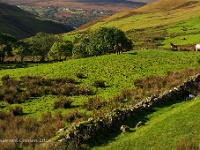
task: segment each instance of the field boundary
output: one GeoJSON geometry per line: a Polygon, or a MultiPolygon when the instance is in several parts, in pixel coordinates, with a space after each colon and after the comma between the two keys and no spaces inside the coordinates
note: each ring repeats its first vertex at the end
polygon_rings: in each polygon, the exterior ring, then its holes
{"type": "Polygon", "coordinates": [[[146,98],[146,100],[140,102],[134,105],[129,105],[128,107],[120,109],[117,109],[108,114],[103,118],[94,119],[89,117],[88,121],[81,122],[75,125],[74,125],[70,128],[64,128],[60,129],[57,133],[57,136],[50,140],[41,146],[50,147],[54,144],[53,148],[61,145],[65,145],[65,147],[68,147],[72,142],[77,144],[75,145],[79,145],[102,133],[107,131],[111,129],[111,128],[118,127],[123,124],[124,121],[131,119],[133,119],[138,116],[139,113],[147,111],[153,108],[154,107],[165,104],[168,102],[175,103],[188,99],[190,94],[197,96],[199,92],[200,88],[200,74],[197,74],[186,81],[180,85],[176,87],[157,96],[153,96],[146,98]]]}

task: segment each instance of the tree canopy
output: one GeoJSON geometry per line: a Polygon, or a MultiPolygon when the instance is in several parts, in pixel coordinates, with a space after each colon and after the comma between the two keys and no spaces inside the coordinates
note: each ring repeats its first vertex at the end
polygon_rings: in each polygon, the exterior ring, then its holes
{"type": "Polygon", "coordinates": [[[5,34],[0,32],[0,62],[3,62],[6,55],[12,55],[12,45],[17,41],[15,37],[8,34],[5,34]]]}
{"type": "Polygon", "coordinates": [[[84,57],[98,55],[102,55],[107,53],[111,53],[115,52],[115,51],[114,47],[116,43],[120,43],[125,51],[130,50],[132,47],[132,42],[125,36],[124,32],[119,29],[115,28],[108,28],[104,27],[99,29],[90,35],[89,37],[82,39],[80,43],[74,47],[73,52],[75,56],[84,57]]]}
{"type": "Polygon", "coordinates": [[[40,57],[40,61],[43,62],[44,62],[50,49],[56,40],[56,37],[54,35],[46,33],[40,32],[41,33],[37,33],[34,37],[32,37],[25,42],[28,42],[29,44],[30,45],[29,50],[33,52],[33,55],[38,56],[40,57]]]}

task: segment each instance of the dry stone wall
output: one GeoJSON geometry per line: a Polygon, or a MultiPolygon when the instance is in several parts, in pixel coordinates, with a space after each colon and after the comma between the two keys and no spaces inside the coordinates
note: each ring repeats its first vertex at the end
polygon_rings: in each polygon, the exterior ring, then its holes
{"type": "Polygon", "coordinates": [[[80,144],[81,143],[93,138],[98,135],[98,134],[110,129],[113,127],[116,127],[122,124],[124,120],[130,119],[134,119],[138,113],[140,113],[161,104],[164,104],[169,101],[172,102],[176,102],[181,100],[185,100],[188,98],[189,94],[197,95],[200,91],[200,74],[195,75],[197,76],[192,77],[181,85],[163,93],[158,96],[153,96],[149,97],[145,100],[136,104],[137,105],[130,105],[129,107],[121,109],[117,109],[112,112],[108,114],[103,118],[100,118],[95,120],[91,118],[84,122],[81,122],[75,125],[70,129],[64,129],[60,130],[57,136],[57,142],[65,143],[66,144],[70,143],[70,141],[74,141],[80,144]]]}

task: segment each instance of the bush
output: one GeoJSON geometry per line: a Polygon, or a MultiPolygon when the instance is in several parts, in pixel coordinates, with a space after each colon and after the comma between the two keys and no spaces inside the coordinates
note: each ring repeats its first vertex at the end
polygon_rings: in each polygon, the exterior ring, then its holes
{"type": "Polygon", "coordinates": [[[8,75],[5,75],[1,78],[2,82],[8,81],[10,78],[11,77],[7,74],[8,75]]]}
{"type": "Polygon", "coordinates": [[[73,110],[71,111],[67,114],[65,116],[66,121],[70,122],[70,123],[74,121],[80,117],[81,116],[77,110],[73,110]]]}
{"type": "Polygon", "coordinates": [[[14,97],[12,94],[6,94],[4,97],[4,101],[10,104],[13,104],[15,102],[14,97]]]}
{"type": "Polygon", "coordinates": [[[88,86],[83,86],[85,87],[79,87],[78,92],[77,94],[80,95],[94,95],[95,93],[94,89],[88,86]]]}
{"type": "Polygon", "coordinates": [[[23,114],[23,110],[22,107],[18,106],[14,106],[16,107],[12,107],[11,106],[10,111],[14,116],[21,115],[23,114]]]}
{"type": "Polygon", "coordinates": [[[0,119],[4,120],[5,119],[10,117],[11,115],[11,114],[4,111],[0,111],[0,119]]]}
{"type": "Polygon", "coordinates": [[[99,88],[105,88],[106,87],[105,83],[106,82],[102,80],[99,80],[95,81],[93,85],[97,88],[101,87],[99,88]]]}
{"type": "Polygon", "coordinates": [[[71,104],[73,101],[73,99],[69,98],[68,99],[65,97],[61,97],[58,99],[59,100],[55,102],[54,105],[54,109],[61,108],[69,108],[71,104]]]}
{"type": "Polygon", "coordinates": [[[79,73],[76,73],[77,78],[83,79],[84,77],[85,79],[85,75],[81,72],[77,72],[79,73]]]}
{"type": "Polygon", "coordinates": [[[83,103],[82,107],[83,105],[83,108],[86,108],[88,110],[95,110],[99,109],[106,104],[106,102],[100,98],[96,96],[97,97],[93,97],[89,98],[87,102],[83,103]]]}

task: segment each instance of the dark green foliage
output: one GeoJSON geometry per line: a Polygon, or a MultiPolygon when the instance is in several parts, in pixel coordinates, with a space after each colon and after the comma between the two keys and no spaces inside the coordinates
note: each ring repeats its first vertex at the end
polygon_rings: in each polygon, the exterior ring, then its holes
{"type": "Polygon", "coordinates": [[[54,109],[61,108],[69,108],[71,104],[73,101],[73,99],[64,97],[60,97],[61,98],[57,99],[59,100],[54,103],[54,109]]]}
{"type": "Polygon", "coordinates": [[[67,58],[67,57],[71,57],[72,55],[72,50],[74,45],[73,44],[71,41],[58,41],[60,42],[55,42],[52,46],[49,52],[48,51],[48,56],[50,59],[57,60],[62,60],[62,56],[64,56],[64,60],[68,59],[67,58]]]}
{"type": "Polygon", "coordinates": [[[100,29],[96,31],[87,38],[84,38],[80,43],[80,44],[75,46],[73,50],[74,56],[79,57],[84,57],[97,55],[101,55],[115,52],[115,51],[114,47],[116,43],[120,43],[125,51],[132,49],[132,42],[125,36],[124,32],[119,29],[115,28],[107,28],[103,27],[105,28],[100,28],[100,29]]]}
{"type": "Polygon", "coordinates": [[[54,35],[41,32],[39,33],[38,33],[33,37],[26,40],[26,41],[29,45],[29,50],[34,54],[32,55],[38,56],[40,57],[40,61],[43,62],[44,62],[50,49],[56,40],[58,40],[54,35]]]}
{"type": "Polygon", "coordinates": [[[27,42],[23,41],[19,41],[16,43],[16,47],[15,45],[17,52],[17,54],[19,54],[21,58],[21,62],[23,62],[23,61],[26,56],[30,56],[33,55],[34,51],[32,50],[31,49],[31,45],[27,42]]]}
{"type": "Polygon", "coordinates": [[[12,54],[12,45],[17,41],[15,37],[8,34],[5,34],[0,32],[0,62],[3,62],[6,55],[7,55],[11,56],[12,54]]]}
{"type": "Polygon", "coordinates": [[[106,87],[105,82],[104,80],[99,80],[95,81],[93,85],[97,88],[105,88],[106,87]]]}

